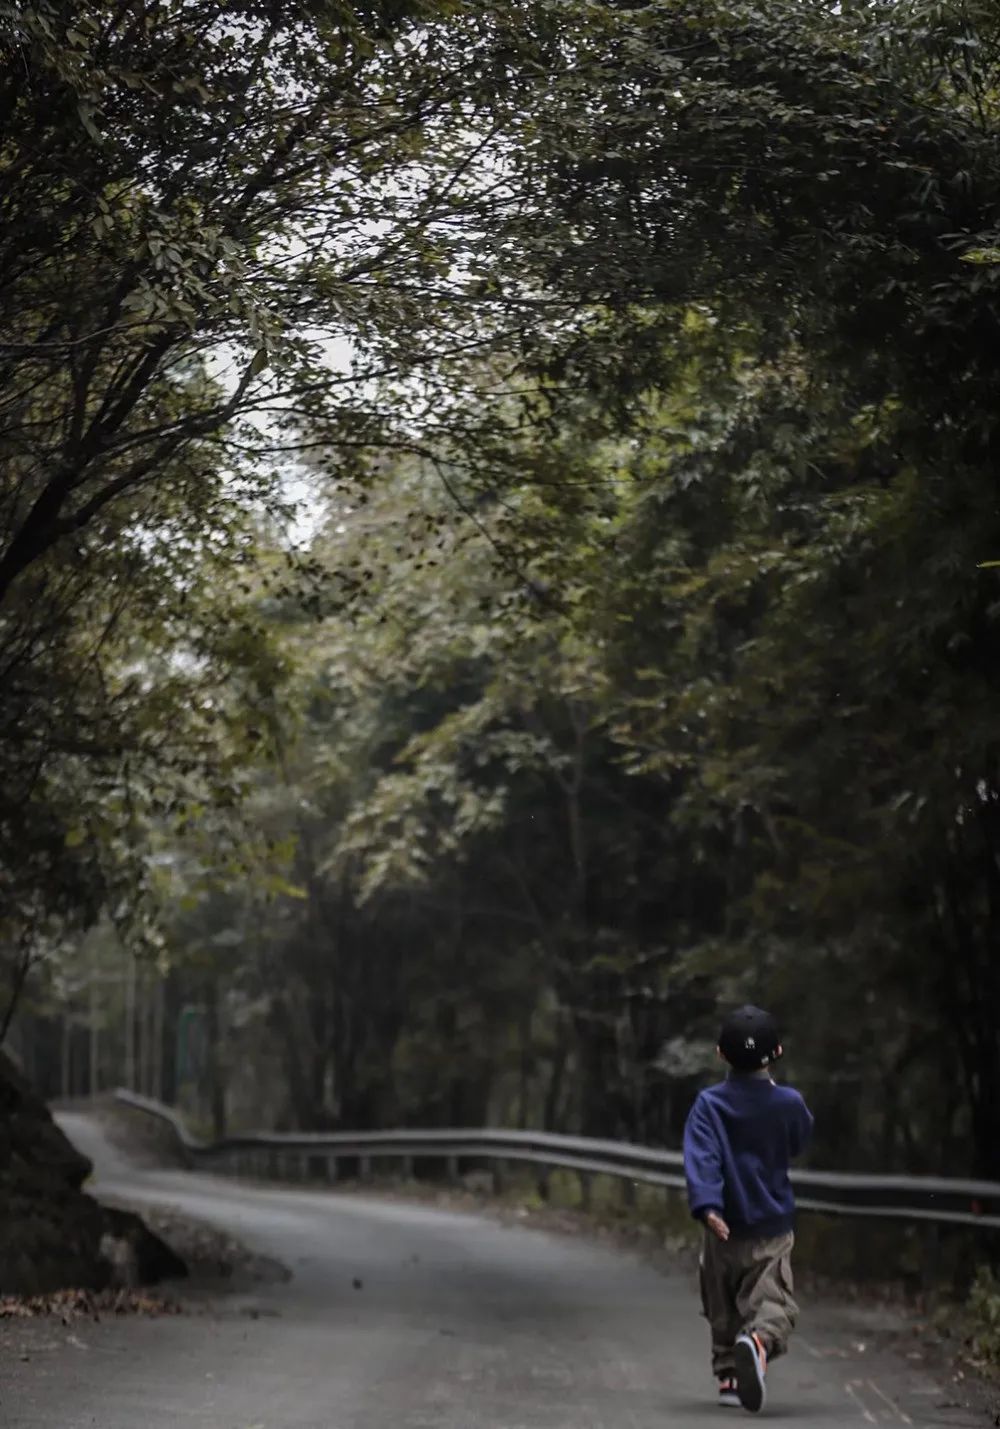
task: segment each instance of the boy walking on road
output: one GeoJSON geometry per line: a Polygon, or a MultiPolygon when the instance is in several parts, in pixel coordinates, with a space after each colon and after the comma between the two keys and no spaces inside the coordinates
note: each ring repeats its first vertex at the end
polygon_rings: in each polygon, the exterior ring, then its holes
{"type": "Polygon", "coordinates": [[[706,1226],[699,1272],[703,1310],[712,1330],[712,1366],[719,1384],[719,1402],[759,1413],[764,1403],[767,1362],[784,1353],[797,1316],[790,1262],[794,1238],[794,1201],[788,1165],[807,1145],[814,1121],[798,1091],[774,1083],[769,1068],[783,1055],[777,1025],[768,1012],[746,1005],[728,1016],[721,1030],[717,1049],[730,1068],[726,1080],[699,1093],[689,1114],[684,1132],[684,1162],[691,1213],[706,1226]]]}

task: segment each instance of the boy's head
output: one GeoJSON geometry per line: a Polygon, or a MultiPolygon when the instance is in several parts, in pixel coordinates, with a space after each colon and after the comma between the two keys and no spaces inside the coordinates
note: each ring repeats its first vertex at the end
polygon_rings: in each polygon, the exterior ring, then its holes
{"type": "Polygon", "coordinates": [[[726,1017],[720,1032],[718,1046],[721,1056],[734,1070],[745,1073],[761,1070],[779,1059],[782,1054],[780,1036],[776,1020],[767,1012],[750,1004],[735,1010],[726,1017]]]}

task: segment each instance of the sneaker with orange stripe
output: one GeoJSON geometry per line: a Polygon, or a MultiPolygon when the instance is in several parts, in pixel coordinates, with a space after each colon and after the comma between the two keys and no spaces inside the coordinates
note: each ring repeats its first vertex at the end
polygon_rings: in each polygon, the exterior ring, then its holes
{"type": "Polygon", "coordinates": [[[760,1412],[766,1400],[766,1389],[765,1382],[767,1363],[766,1347],[758,1334],[752,1332],[742,1334],[737,1338],[734,1349],[734,1357],[738,1398],[743,1408],[752,1413],[760,1412]]]}

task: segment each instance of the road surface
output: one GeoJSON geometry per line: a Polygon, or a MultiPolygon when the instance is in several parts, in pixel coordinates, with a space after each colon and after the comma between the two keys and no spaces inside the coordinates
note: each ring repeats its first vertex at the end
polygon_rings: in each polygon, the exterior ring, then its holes
{"type": "MultiPolygon", "coordinates": [[[[743,1411],[718,1409],[707,1365],[707,1336],[689,1274],[664,1275],[626,1255],[583,1240],[499,1225],[489,1218],[346,1194],[246,1187],[209,1176],[134,1167],[87,1117],[66,1113],[61,1124],[98,1167],[93,1189],[133,1202],[167,1204],[232,1232],[257,1252],[285,1262],[293,1279],[223,1303],[212,1314],[75,1324],[0,1372],[0,1427],[11,1429],[173,1429],[184,1424],[209,1429],[665,1429],[701,1429],[743,1411]]],[[[816,1422],[830,1429],[983,1425],[983,1420],[946,1402],[956,1397],[926,1370],[866,1345],[830,1312],[806,1312],[794,1353],[773,1368],[767,1418],[816,1422]]]]}

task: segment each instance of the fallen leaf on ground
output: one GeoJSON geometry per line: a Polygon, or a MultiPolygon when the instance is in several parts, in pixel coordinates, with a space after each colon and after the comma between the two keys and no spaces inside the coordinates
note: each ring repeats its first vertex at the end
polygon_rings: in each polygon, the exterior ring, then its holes
{"type": "Polygon", "coordinates": [[[12,1296],[0,1297],[0,1319],[21,1319],[59,1316],[65,1324],[78,1317],[98,1318],[101,1314],[157,1316],[181,1313],[181,1307],[173,1301],[141,1291],[121,1289],[96,1292],[78,1289],[70,1289],[43,1295],[26,1297],[12,1296]]]}

